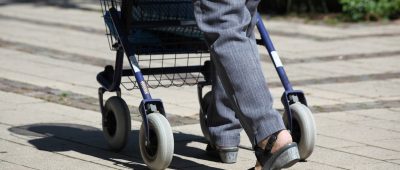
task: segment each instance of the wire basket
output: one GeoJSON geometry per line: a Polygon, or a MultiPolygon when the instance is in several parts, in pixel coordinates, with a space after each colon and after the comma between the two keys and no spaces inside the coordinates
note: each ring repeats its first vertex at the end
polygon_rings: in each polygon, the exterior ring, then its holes
{"type": "Polygon", "coordinates": [[[131,29],[129,40],[134,46],[137,54],[183,53],[192,52],[206,52],[208,49],[204,42],[203,34],[199,29],[195,21],[193,4],[191,0],[134,0],[132,8],[132,17],[130,23],[133,29],[131,29]]]}
{"type": "Polygon", "coordinates": [[[184,20],[194,20],[194,12],[193,14],[194,9],[192,0],[133,0],[133,6],[132,15],[135,21],[163,21],[168,20],[166,21],[177,20],[181,21],[184,20]]]}
{"type": "MultiPolygon", "coordinates": [[[[196,85],[200,81],[205,81],[204,75],[208,75],[207,70],[203,70],[203,72],[189,72],[197,67],[203,67],[204,63],[209,60],[209,53],[187,53],[185,54],[154,54],[139,56],[139,64],[141,68],[145,75],[144,76],[146,82],[149,88],[165,87],[165,88],[173,86],[182,87],[180,86],[189,85],[189,86],[196,85]],[[157,70],[162,72],[158,74],[147,74],[146,71],[157,70]],[[185,72],[181,72],[182,69],[188,70],[185,72]]],[[[138,85],[134,77],[129,76],[127,77],[123,77],[122,82],[123,87],[128,90],[137,89],[138,85]]]]}
{"type": "MultiPolygon", "coordinates": [[[[191,85],[195,85],[200,81],[204,81],[204,75],[200,72],[194,72],[192,68],[202,66],[209,58],[208,48],[204,41],[203,34],[197,26],[195,21],[193,5],[191,0],[133,0],[131,8],[123,7],[130,12],[129,20],[122,22],[128,24],[120,27],[127,27],[128,40],[129,44],[133,49],[140,67],[144,73],[145,80],[150,88],[191,85]],[[158,69],[158,74],[146,74],[145,71],[152,69],[158,69]],[[182,73],[182,69],[188,71],[182,73]]],[[[111,18],[108,12],[108,8],[114,8],[121,11],[121,0],[101,0],[102,4],[103,14],[106,25],[106,32],[111,49],[115,50],[114,45],[117,41],[115,32],[111,18]]],[[[129,90],[138,88],[137,82],[131,77],[124,77],[121,84],[129,90]]]]}
{"type": "Polygon", "coordinates": [[[110,49],[110,50],[114,51],[116,50],[116,46],[117,40],[115,34],[116,33],[112,24],[114,24],[112,22],[110,13],[107,11],[112,8],[116,9],[117,11],[121,11],[121,0],[100,0],[101,7],[102,13],[103,19],[104,17],[105,29],[106,35],[110,49]]]}

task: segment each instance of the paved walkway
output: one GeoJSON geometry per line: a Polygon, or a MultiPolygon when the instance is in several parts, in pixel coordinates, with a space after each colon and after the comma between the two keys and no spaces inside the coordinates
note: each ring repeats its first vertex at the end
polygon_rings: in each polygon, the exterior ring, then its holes
{"type": "MultiPolygon", "coordinates": [[[[101,116],[98,110],[96,74],[103,69],[104,65],[113,63],[114,55],[109,49],[97,0],[37,1],[33,3],[25,1],[2,0],[0,7],[0,169],[146,169],[138,150],[138,130],[141,123],[136,109],[141,99],[139,91],[123,91],[123,98],[131,105],[132,115],[132,132],[128,146],[120,153],[109,152],[101,131],[101,116]]],[[[318,138],[315,151],[308,161],[297,164],[291,169],[400,169],[400,69],[400,23],[376,24],[354,24],[331,27],[322,25],[312,25],[294,21],[272,20],[266,22],[276,47],[281,55],[289,76],[295,87],[304,91],[316,120],[318,132],[318,138]]],[[[256,163],[248,141],[244,133],[237,164],[222,164],[207,156],[204,151],[206,145],[201,133],[197,119],[199,108],[196,93],[196,86],[175,88],[159,88],[150,90],[154,97],[163,99],[171,123],[173,127],[175,140],[175,154],[170,169],[246,169],[256,163]]],[[[260,48],[264,69],[276,102],[273,104],[277,109],[282,110],[279,99],[283,91],[278,78],[264,49],[260,48]]]]}

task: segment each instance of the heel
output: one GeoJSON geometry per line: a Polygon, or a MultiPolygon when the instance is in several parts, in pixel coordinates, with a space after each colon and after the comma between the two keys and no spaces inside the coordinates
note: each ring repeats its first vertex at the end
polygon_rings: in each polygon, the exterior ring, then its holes
{"type": "Polygon", "coordinates": [[[263,170],[277,170],[290,167],[296,163],[300,160],[300,157],[297,145],[296,143],[292,143],[285,146],[275,153],[271,154],[264,164],[263,166],[263,170]]]}
{"type": "Polygon", "coordinates": [[[219,152],[219,156],[222,162],[224,163],[233,164],[231,163],[236,163],[237,159],[238,152],[237,150],[235,151],[228,151],[220,150],[219,152]]]}
{"type": "Polygon", "coordinates": [[[300,160],[299,152],[297,147],[291,147],[279,155],[276,159],[271,168],[272,169],[277,169],[288,168],[292,166],[300,160]]]}
{"type": "Polygon", "coordinates": [[[225,147],[219,148],[221,147],[216,147],[210,144],[208,144],[206,150],[208,155],[211,156],[215,157],[216,155],[219,159],[220,157],[221,162],[230,164],[235,163],[237,162],[238,148],[239,147],[225,147]]]}

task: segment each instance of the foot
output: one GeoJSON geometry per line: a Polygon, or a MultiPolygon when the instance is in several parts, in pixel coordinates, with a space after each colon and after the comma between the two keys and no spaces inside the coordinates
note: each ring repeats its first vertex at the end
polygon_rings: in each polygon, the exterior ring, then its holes
{"type": "Polygon", "coordinates": [[[238,147],[217,147],[210,144],[208,144],[206,150],[209,155],[216,156],[218,155],[219,159],[220,157],[221,162],[226,163],[236,163],[237,159],[238,147]]]}
{"type": "MultiPolygon", "coordinates": [[[[292,138],[290,134],[287,130],[283,130],[279,132],[278,133],[276,136],[276,140],[273,144],[272,142],[272,148],[270,148],[270,153],[273,154],[280,150],[281,149],[293,143],[292,138]]],[[[259,147],[263,150],[266,148],[271,137],[269,137],[259,143],[258,146],[259,147]]],[[[257,170],[262,170],[262,165],[257,161],[254,169],[257,170]]],[[[271,140],[273,140],[272,138],[271,140]]],[[[271,147],[270,145],[269,147],[271,147]]]]}

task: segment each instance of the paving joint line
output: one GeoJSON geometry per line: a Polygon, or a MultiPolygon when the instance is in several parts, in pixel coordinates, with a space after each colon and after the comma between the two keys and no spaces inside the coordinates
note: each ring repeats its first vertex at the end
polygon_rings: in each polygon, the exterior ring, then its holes
{"type": "Polygon", "coordinates": [[[311,106],[310,109],[315,114],[319,114],[333,112],[338,112],[349,111],[360,110],[379,109],[387,109],[396,106],[400,106],[400,99],[396,100],[377,100],[369,102],[350,103],[340,104],[329,105],[311,106]]]}
{"type": "Polygon", "coordinates": [[[389,151],[400,152],[400,150],[390,149],[378,146],[365,143],[364,143],[357,141],[346,139],[333,136],[326,135],[318,133],[317,134],[317,135],[326,137],[340,140],[348,141],[353,142],[358,144],[362,144],[363,145],[377,148],[389,151]]]}
{"type": "MultiPolygon", "coordinates": [[[[314,79],[293,80],[291,83],[294,86],[298,86],[319,85],[327,84],[346,83],[350,83],[368,81],[384,80],[393,79],[400,79],[400,72],[388,72],[384,73],[377,73],[369,74],[355,75],[341,76],[324,78],[314,79]]],[[[282,83],[277,81],[273,81],[275,82],[268,82],[268,86],[274,88],[278,87],[282,87],[282,83]]]]}
{"type": "Polygon", "coordinates": [[[13,162],[1,159],[0,158],[0,163],[1,161],[4,162],[9,163],[15,165],[21,166],[29,169],[40,170],[40,169],[35,168],[31,167],[21,164],[20,164],[13,162]]]}
{"type": "MultiPolygon", "coordinates": [[[[400,135],[400,131],[398,130],[391,129],[387,128],[377,127],[375,126],[365,125],[357,121],[345,121],[338,119],[333,118],[329,118],[330,120],[334,120],[346,123],[353,125],[358,125],[371,128],[377,129],[384,130],[392,132],[399,133],[400,135]]],[[[379,120],[392,122],[393,121],[389,120],[379,119],[379,120]]],[[[400,123],[400,122],[396,121],[393,122],[398,123],[400,123]]],[[[371,118],[373,117],[368,117],[371,118]]]]}
{"type": "MultiPolygon", "coordinates": [[[[300,33],[302,32],[297,33],[287,32],[275,30],[270,30],[271,35],[274,35],[286,37],[292,37],[304,39],[311,39],[315,41],[321,42],[334,41],[339,41],[353,39],[359,39],[377,37],[387,37],[400,36],[400,33],[376,33],[361,35],[350,35],[352,34],[342,37],[327,37],[312,35],[305,33],[300,33]]],[[[343,31],[343,30],[339,28],[335,28],[338,29],[336,30],[343,31]]]]}
{"type": "Polygon", "coordinates": [[[55,59],[86,64],[96,66],[103,67],[107,65],[114,64],[114,61],[106,59],[103,59],[85,55],[74,53],[43,47],[26,43],[10,41],[11,40],[5,40],[1,38],[0,39],[0,47],[30,54],[34,54],[40,56],[45,56],[50,58],[55,59]]]}
{"type": "Polygon", "coordinates": [[[88,33],[102,35],[106,35],[105,28],[101,30],[99,29],[86,27],[74,25],[72,24],[68,24],[53,22],[40,20],[32,19],[25,18],[0,14],[0,19],[16,21],[43,26],[47,26],[52,27],[61,28],[88,33]]]}
{"type": "MultiPolygon", "coordinates": [[[[345,61],[354,60],[365,59],[382,58],[391,57],[395,56],[400,55],[400,50],[394,50],[390,51],[385,51],[369,53],[361,53],[336,55],[318,56],[313,56],[305,58],[288,58],[282,57],[281,59],[284,64],[289,64],[310,63],[317,63],[335,61],[345,61]]],[[[261,55],[261,59],[262,61],[272,63],[270,59],[269,54],[259,54],[261,55]]]]}
{"type": "Polygon", "coordinates": [[[343,151],[332,148],[322,146],[318,145],[314,145],[328,150],[330,150],[338,152],[346,153],[352,155],[354,155],[370,159],[374,159],[373,160],[385,162],[391,164],[400,165],[400,163],[390,162],[385,160],[379,159],[372,157],[367,156],[359,154],[356,154],[351,152],[343,151]]]}
{"type": "Polygon", "coordinates": [[[97,88],[95,87],[94,87],[82,84],[76,84],[78,83],[71,84],[71,83],[67,81],[51,79],[48,77],[44,76],[40,76],[36,74],[34,74],[18,71],[13,70],[9,69],[0,68],[0,70],[4,70],[10,72],[19,74],[28,75],[32,77],[39,78],[41,79],[54,81],[60,83],[68,84],[80,87],[89,88],[94,89],[92,88],[97,88]]]}
{"type": "Polygon", "coordinates": [[[336,168],[345,170],[349,170],[351,169],[341,167],[334,165],[329,164],[322,162],[315,161],[311,160],[307,160],[307,162],[313,162],[318,164],[325,165],[327,166],[336,168]]]}

